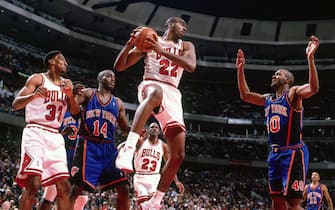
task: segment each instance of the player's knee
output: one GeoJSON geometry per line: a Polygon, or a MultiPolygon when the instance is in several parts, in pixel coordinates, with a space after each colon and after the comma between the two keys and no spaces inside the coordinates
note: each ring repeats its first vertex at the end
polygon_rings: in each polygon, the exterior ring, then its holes
{"type": "Polygon", "coordinates": [[[163,98],[163,91],[161,87],[157,86],[154,87],[156,88],[152,88],[149,93],[148,95],[148,99],[154,106],[158,106],[160,105],[163,98]]]}
{"type": "Polygon", "coordinates": [[[69,180],[63,180],[59,181],[56,185],[57,189],[57,197],[69,196],[71,191],[71,186],[69,182],[67,181],[69,180]]]}
{"type": "Polygon", "coordinates": [[[184,127],[180,126],[175,126],[167,127],[164,133],[164,134],[170,143],[174,145],[170,148],[170,157],[171,161],[178,165],[179,164],[184,160],[185,156],[185,141],[186,135],[184,127]]]}
{"type": "Polygon", "coordinates": [[[116,188],[118,196],[122,197],[123,198],[127,198],[129,194],[129,186],[126,184],[122,184],[118,186],[116,187],[118,188],[116,188]]]}
{"type": "Polygon", "coordinates": [[[176,164],[181,164],[183,161],[185,157],[185,152],[183,151],[179,151],[181,152],[174,153],[170,155],[171,161],[176,164]]]}
{"type": "Polygon", "coordinates": [[[83,187],[81,186],[77,186],[79,185],[75,184],[73,186],[72,184],[70,195],[70,199],[73,203],[78,197],[82,193],[83,187]]]}
{"type": "Polygon", "coordinates": [[[26,189],[28,193],[26,194],[33,196],[31,197],[35,197],[36,193],[37,194],[40,187],[40,183],[39,179],[32,178],[30,181],[29,179],[26,189]]]}

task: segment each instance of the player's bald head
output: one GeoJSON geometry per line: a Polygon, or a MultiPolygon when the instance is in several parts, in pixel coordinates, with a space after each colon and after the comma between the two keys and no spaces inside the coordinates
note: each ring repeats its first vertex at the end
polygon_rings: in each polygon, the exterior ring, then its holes
{"type": "Polygon", "coordinates": [[[106,75],[111,74],[111,75],[115,75],[116,74],[112,71],[113,70],[108,69],[104,70],[100,72],[99,73],[97,77],[97,79],[100,83],[101,82],[103,77],[106,75]]]}

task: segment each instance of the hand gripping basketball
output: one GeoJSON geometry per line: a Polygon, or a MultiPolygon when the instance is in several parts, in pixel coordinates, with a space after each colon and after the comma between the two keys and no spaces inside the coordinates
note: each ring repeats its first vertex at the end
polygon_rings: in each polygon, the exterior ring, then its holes
{"type": "Polygon", "coordinates": [[[135,42],[136,48],[144,52],[147,52],[151,50],[153,45],[148,42],[146,42],[146,39],[150,38],[157,41],[158,36],[156,31],[150,27],[142,27],[135,35],[136,39],[135,42]]]}

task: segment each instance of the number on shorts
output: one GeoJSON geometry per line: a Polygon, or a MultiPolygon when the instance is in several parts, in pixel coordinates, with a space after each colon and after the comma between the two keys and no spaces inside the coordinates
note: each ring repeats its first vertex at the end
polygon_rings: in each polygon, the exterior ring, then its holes
{"type": "Polygon", "coordinates": [[[76,126],[72,125],[70,125],[71,128],[73,132],[72,134],[68,135],[68,139],[71,140],[76,140],[76,137],[78,132],[78,128],[76,126]]]}
{"type": "Polygon", "coordinates": [[[304,189],[304,181],[300,180],[294,180],[294,181],[291,186],[291,190],[292,189],[296,191],[303,191],[304,189]]]}
{"type": "Polygon", "coordinates": [[[149,171],[154,172],[156,169],[157,165],[157,161],[154,160],[150,161],[149,159],[145,158],[144,160],[143,158],[143,162],[141,168],[141,169],[146,170],[150,169],[149,170],[149,171]],[[149,169],[149,164],[151,165],[149,169]]]}

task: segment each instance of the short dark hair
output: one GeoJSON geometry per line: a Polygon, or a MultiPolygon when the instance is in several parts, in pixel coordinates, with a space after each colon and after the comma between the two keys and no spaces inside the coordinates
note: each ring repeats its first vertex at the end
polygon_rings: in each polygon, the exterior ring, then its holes
{"type": "Polygon", "coordinates": [[[72,81],[73,85],[83,85],[83,82],[81,81],[72,81]]]}
{"type": "Polygon", "coordinates": [[[45,54],[47,55],[44,56],[43,63],[47,68],[49,65],[49,60],[55,57],[56,55],[61,54],[62,54],[62,52],[58,50],[55,50],[51,51],[45,54]]]}
{"type": "Polygon", "coordinates": [[[180,22],[184,24],[186,27],[187,25],[187,24],[185,20],[180,17],[171,17],[167,19],[165,25],[165,27],[168,27],[170,24],[180,22]]]}

